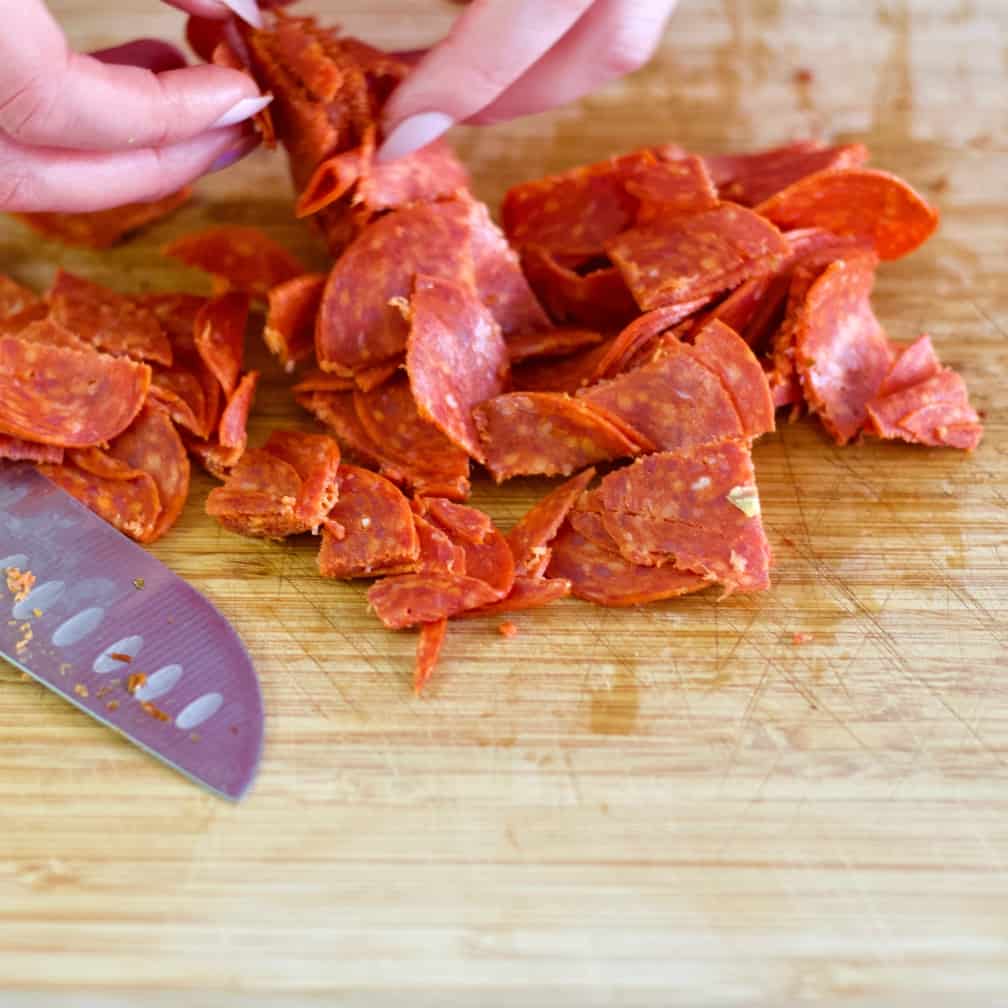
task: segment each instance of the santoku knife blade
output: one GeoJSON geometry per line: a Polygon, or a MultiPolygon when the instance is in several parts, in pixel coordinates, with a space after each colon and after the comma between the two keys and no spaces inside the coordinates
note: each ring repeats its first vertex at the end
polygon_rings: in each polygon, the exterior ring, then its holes
{"type": "Polygon", "coordinates": [[[0,465],[0,655],[72,703],[188,777],[227,798],[239,799],[255,778],[263,740],[263,705],[257,676],[243,644],[222,614],[185,581],[27,465],[0,465]]]}

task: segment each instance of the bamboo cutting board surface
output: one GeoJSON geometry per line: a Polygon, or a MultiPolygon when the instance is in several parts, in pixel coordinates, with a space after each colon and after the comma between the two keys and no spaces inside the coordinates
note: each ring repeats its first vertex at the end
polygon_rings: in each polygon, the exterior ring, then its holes
{"type": "MultiPolygon", "coordinates": [[[[699,151],[753,148],[811,132],[869,143],[876,165],[903,174],[943,209],[941,233],[913,257],[880,269],[875,307],[895,339],[930,332],[943,359],[962,371],[987,422],[987,438],[974,457],[884,443],[835,449],[811,422],[784,427],[755,448],[764,515],[777,560],[773,591],[718,603],[709,594],[638,610],[603,610],[574,601],[515,618],[521,633],[505,641],[490,620],[453,624],[435,681],[419,701],[408,688],[415,637],[385,632],[365,611],[364,586],[322,582],[309,544],[266,544],[225,534],[201,513],[210,479],[197,477],[189,509],[155,554],[211,597],[235,623],[260,668],[269,735],[259,784],[237,808],[205,795],[8,668],[0,673],[0,1002],[16,1005],[31,991],[45,1004],[124,1005],[157,991],[168,1004],[410,1004],[785,1004],[805,999],[918,1004],[1001,997],[1008,974],[1008,572],[1008,432],[1001,406],[1008,370],[1004,9],[1001,0],[891,0],[849,5],[825,0],[684,0],[651,66],[575,107],[493,129],[457,131],[479,194],[495,205],[510,183],[644,144],[673,139],[699,151]]],[[[292,218],[282,159],[263,154],[200,185],[198,202],[134,242],[101,257],[41,242],[12,221],[0,222],[3,268],[24,281],[46,284],[58,263],[131,291],[202,284],[156,254],[169,238],[212,222],[255,223],[318,266],[322,252],[292,218]]],[[[179,35],[180,18],[151,0],[61,0],[52,6],[80,47],[100,47],[137,34],[179,35]]],[[[328,13],[375,43],[411,47],[437,38],[455,9],[449,3],[345,0],[328,13]]],[[[278,373],[269,369],[253,425],[253,443],[278,424],[304,423],[278,373]]],[[[480,481],[474,498],[506,526],[546,489],[531,479],[498,490],[480,481]]]]}

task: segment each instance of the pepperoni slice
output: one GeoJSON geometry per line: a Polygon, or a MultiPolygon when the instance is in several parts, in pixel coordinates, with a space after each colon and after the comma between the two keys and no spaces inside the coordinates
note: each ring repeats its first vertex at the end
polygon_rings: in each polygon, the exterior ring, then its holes
{"type": "Polygon", "coordinates": [[[502,395],[481,404],[474,413],[486,453],[486,464],[498,484],[516,475],[567,475],[596,463],[635,454],[640,450],[639,445],[591,407],[590,403],[561,394],[521,392],[502,395]]]}
{"type": "Polygon", "coordinates": [[[21,461],[42,462],[58,464],[63,462],[64,450],[61,446],[43,444],[24,440],[4,434],[0,434],[0,459],[6,459],[12,461],[21,461]]]}
{"type": "Polygon", "coordinates": [[[637,198],[627,190],[627,178],[634,175],[640,167],[656,165],[656,158],[650,151],[642,150],[513,187],[506,194],[500,210],[504,229],[512,244],[522,248],[535,245],[569,260],[585,259],[602,252],[605,242],[633,225],[638,203],[637,198]]]}
{"type": "Polygon", "coordinates": [[[418,514],[414,514],[414,522],[419,543],[419,554],[417,562],[417,573],[465,573],[465,550],[455,545],[446,533],[418,514]]]}
{"type": "Polygon", "coordinates": [[[469,224],[475,283],[480,299],[494,316],[510,346],[515,338],[535,333],[548,328],[550,322],[524,275],[518,256],[508,243],[504,235],[491,219],[485,204],[472,200],[470,204],[469,224]]]}
{"type": "Polygon", "coordinates": [[[188,234],[169,244],[164,253],[192,268],[201,270],[212,277],[218,293],[234,289],[265,301],[271,288],[305,273],[305,269],[294,256],[259,229],[251,227],[225,226],[188,234]]]}
{"type": "Polygon", "coordinates": [[[176,424],[185,428],[198,437],[207,438],[217,418],[209,415],[207,399],[203,384],[198,376],[186,368],[175,366],[171,368],[155,368],[149,394],[165,407],[176,424]]]}
{"type": "Polygon", "coordinates": [[[421,274],[471,285],[474,279],[469,239],[469,208],[459,200],[432,204],[423,203],[391,212],[375,222],[345,250],[331,271],[322,298],[316,329],[316,354],[323,370],[350,372],[394,357],[405,350],[408,326],[400,308],[411,293],[415,275],[421,274]]]}
{"type": "Polygon", "coordinates": [[[356,384],[354,378],[333,374],[316,369],[304,375],[292,388],[292,392],[298,397],[317,392],[330,393],[337,393],[352,392],[356,384]]]}
{"type": "Polygon", "coordinates": [[[434,497],[417,497],[414,504],[421,514],[427,516],[455,540],[466,544],[479,545],[485,542],[494,529],[492,519],[483,511],[442,498],[434,497]]]}
{"type": "Polygon", "coordinates": [[[761,365],[746,342],[720,320],[714,320],[699,330],[693,348],[695,358],[719,376],[735,407],[745,437],[752,438],[775,430],[775,411],[768,381],[761,365]]]}
{"type": "Polygon", "coordinates": [[[421,418],[407,380],[403,378],[389,382],[367,393],[359,389],[354,392],[354,402],[360,424],[372,442],[379,446],[380,456],[391,463],[387,474],[398,482],[404,482],[421,492],[425,489],[433,495],[456,497],[468,495],[469,457],[451,442],[437,427],[421,418]],[[399,477],[392,477],[393,467],[399,471],[399,477]]]}
{"type": "Polygon", "coordinates": [[[240,459],[247,445],[247,421],[254,399],[259,376],[257,372],[248,372],[241,380],[222,413],[218,424],[216,441],[207,442],[191,442],[189,446],[208,472],[222,479],[226,478],[226,474],[240,459]]]}
{"type": "Polygon", "coordinates": [[[407,346],[406,365],[411,390],[421,416],[439,428],[452,443],[477,460],[483,461],[483,452],[471,411],[476,405],[501,393],[509,376],[508,350],[495,319],[470,290],[452,282],[418,275],[411,301],[411,321],[407,346]]]}
{"type": "Polygon", "coordinates": [[[673,450],[745,436],[744,429],[731,397],[717,375],[697,360],[689,348],[672,339],[652,361],[581,392],[578,400],[602,410],[661,450],[673,450]]]}
{"type": "Polygon", "coordinates": [[[291,371],[296,364],[313,354],[315,324],[327,276],[320,274],[306,274],[287,281],[269,290],[267,294],[267,314],[263,338],[269,350],[277,356],[286,371],[291,371]]]}
{"type": "Polygon", "coordinates": [[[601,329],[619,328],[629,323],[640,312],[619,270],[606,260],[582,272],[561,263],[551,251],[537,246],[530,246],[522,251],[522,266],[529,283],[554,321],[559,324],[571,323],[601,329]]]}
{"type": "Polygon", "coordinates": [[[563,578],[546,578],[539,576],[518,576],[515,580],[506,598],[464,615],[471,616],[490,616],[508,612],[529,610],[535,608],[539,608],[570,595],[572,588],[571,582],[563,578]]]}
{"type": "Polygon", "coordinates": [[[368,590],[368,602],[382,623],[389,629],[400,629],[450,618],[463,612],[485,606],[500,599],[500,593],[479,578],[454,575],[405,574],[384,578],[368,590]]]}
{"type": "Polygon", "coordinates": [[[773,273],[791,252],[788,242],[772,223],[750,210],[727,202],[712,210],[688,216],[662,219],[626,232],[607,242],[606,251],[619,270],[641,309],[648,310],[667,304],[677,304],[710,296],[739,284],[752,277],[773,273]]]}
{"type": "Polygon", "coordinates": [[[301,482],[296,502],[295,512],[304,529],[316,532],[322,521],[329,513],[338,497],[338,473],[340,465],[340,453],[338,444],[330,437],[297,431],[275,430],[270,435],[263,447],[265,451],[286,462],[294,468],[301,482]]]}
{"type": "Polygon", "coordinates": [[[161,509],[150,535],[140,541],[150,542],[159,538],[174,525],[183,509],[187,498],[190,480],[190,463],[183,443],[166,410],[155,403],[147,403],[127,430],[111,444],[108,454],[133,469],[149,473],[157,487],[161,509]]]}
{"type": "Polygon", "coordinates": [[[536,360],[519,365],[512,371],[512,386],[519,391],[564,393],[572,395],[597,381],[599,373],[610,355],[614,339],[609,339],[599,344],[560,359],[536,360]]]}
{"type": "Polygon", "coordinates": [[[862,256],[833,262],[810,287],[795,325],[795,361],[806,401],[838,444],[846,444],[859,433],[867,419],[867,405],[876,395],[892,365],[891,349],[882,329],[872,310],[869,299],[875,273],[873,257],[862,256]]]}
{"type": "Polygon", "coordinates": [[[693,214],[714,208],[719,202],[717,190],[702,158],[692,155],[681,158],[638,167],[625,181],[626,190],[638,200],[634,224],[640,225],[675,216],[693,214]]]}
{"type": "Polygon", "coordinates": [[[553,539],[577,500],[587,488],[595,474],[594,468],[589,468],[563,483],[535,505],[508,534],[507,540],[515,559],[516,572],[520,576],[526,576],[537,570],[553,539]]]}
{"type": "Polygon", "coordinates": [[[770,550],[761,524],[755,478],[748,448],[731,442],[679,452],[650,455],[605,477],[599,487],[603,524],[623,557],[631,563],[660,567],[667,564],[721,583],[727,592],[764,590],[769,587],[770,550]]]}
{"type": "Polygon", "coordinates": [[[708,156],[706,162],[722,199],[748,206],[756,206],[804,177],[826,169],[858,168],[868,160],[868,149],[861,144],[854,144],[826,147],[812,141],[800,141],[786,146],[757,152],[708,156]]]}
{"type": "Polygon", "coordinates": [[[97,249],[104,249],[114,246],[139,231],[173,214],[190,200],[193,190],[186,188],[157,200],[134,203],[101,211],[85,213],[64,213],[48,212],[24,213],[16,215],[31,228],[45,237],[69,245],[97,249]]]}
{"type": "Polygon", "coordinates": [[[171,347],[155,315],[134,300],[60,269],[48,294],[51,318],[66,327],[84,342],[100,350],[116,355],[124,355],[165,365],[172,364],[171,347]]]}
{"type": "Polygon", "coordinates": [[[264,449],[254,449],[246,452],[229,473],[225,484],[212,490],[206,499],[206,513],[218,520],[223,527],[242,535],[279,539],[308,530],[308,525],[297,515],[297,504],[304,485],[295,468],[283,459],[264,449]]]}
{"type": "Polygon", "coordinates": [[[352,391],[298,390],[295,397],[301,406],[310,412],[333,432],[343,448],[359,461],[376,466],[382,463],[380,450],[358,419],[352,391]]]}
{"type": "Polygon", "coordinates": [[[419,541],[409,502],[394,484],[377,474],[345,463],[339,471],[339,498],[331,510],[328,521],[323,524],[323,542],[318,558],[319,571],[323,576],[337,578],[371,577],[382,574],[385,570],[415,564],[420,554],[419,541]],[[339,528],[334,530],[331,523],[336,523],[339,528]]]}
{"type": "Polygon", "coordinates": [[[638,359],[661,334],[675,326],[707,304],[707,298],[658,308],[641,315],[622,330],[610,344],[607,353],[600,360],[591,382],[613,377],[625,371],[633,360],[638,359]]]}
{"type": "Polygon", "coordinates": [[[244,355],[245,333],[249,309],[249,297],[241,291],[232,291],[208,300],[200,310],[194,324],[194,336],[196,349],[200,357],[217,378],[226,396],[232,396],[237,386],[244,355]]]}
{"type": "Polygon", "coordinates": [[[549,357],[561,357],[599,344],[604,338],[602,333],[593,330],[578,328],[547,328],[507,339],[507,351],[512,365],[534,358],[549,357]]]}
{"type": "Polygon", "coordinates": [[[938,362],[928,339],[925,335],[905,350],[891,371],[877,397],[868,404],[868,430],[878,436],[932,446],[946,446],[971,451],[979,444],[983,431],[979,417],[970,405],[967,388],[961,376],[949,368],[932,369],[938,362]]]}
{"type": "Polygon", "coordinates": [[[124,534],[140,542],[150,542],[155,538],[161,507],[157,486],[151,474],[136,469],[96,448],[72,452],[65,463],[58,465],[46,464],[38,466],[42,473],[104,520],[124,534]]]}
{"type": "Polygon", "coordinates": [[[941,369],[941,365],[929,337],[925,334],[899,352],[891,369],[878,390],[877,398],[881,399],[921,383],[937,374],[941,369]]]}
{"type": "Polygon", "coordinates": [[[614,547],[606,548],[586,538],[566,523],[555,537],[547,584],[561,580],[569,583],[571,595],[601,605],[614,607],[644,604],[696,592],[708,587],[710,582],[696,574],[681,571],[670,565],[656,567],[633,564],[622,557],[614,547]]]}
{"type": "Polygon", "coordinates": [[[937,227],[939,215],[907,182],[886,172],[861,168],[819,172],[801,179],[756,207],[759,213],[783,228],[819,227],[839,235],[854,235],[871,241],[880,258],[887,260],[900,258],[910,253],[930,237],[937,227]]]}
{"type": "Polygon", "coordinates": [[[417,651],[413,685],[414,691],[418,696],[430,678],[438,661],[446,634],[447,620],[441,619],[435,622],[427,623],[421,626],[417,647],[417,651]]]}
{"type": "Polygon", "coordinates": [[[89,349],[81,350],[32,342],[12,337],[0,338],[0,432],[30,441],[69,447],[85,447],[109,442],[127,427],[143,406],[151,376],[150,367],[125,358],[115,358],[89,349]]]}
{"type": "Polygon", "coordinates": [[[181,353],[192,354],[196,353],[195,338],[195,327],[197,316],[208,299],[201,296],[182,292],[149,294],[138,296],[135,300],[137,304],[154,314],[168,338],[173,350],[181,353]]]}

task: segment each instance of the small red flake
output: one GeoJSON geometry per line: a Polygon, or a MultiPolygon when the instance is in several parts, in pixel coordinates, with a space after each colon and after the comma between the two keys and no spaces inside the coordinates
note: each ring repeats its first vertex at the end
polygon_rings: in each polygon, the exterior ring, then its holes
{"type": "Polygon", "coordinates": [[[119,701],[114,699],[107,702],[106,707],[109,711],[114,711],[118,710],[119,706],[119,701]]]}
{"type": "Polygon", "coordinates": [[[168,714],[162,710],[158,708],[152,703],[148,702],[144,702],[141,705],[143,711],[156,720],[164,722],[168,721],[170,719],[168,714]]]}
{"type": "Polygon", "coordinates": [[[82,683],[77,683],[74,687],[74,691],[76,695],[82,698],[88,698],[89,694],[88,687],[82,683]]]}
{"type": "Polygon", "coordinates": [[[147,682],[147,675],[141,672],[131,674],[128,679],[126,689],[132,695],[147,682]]]}
{"type": "Polygon", "coordinates": [[[132,656],[126,653],[114,652],[109,652],[108,657],[116,661],[126,663],[130,663],[132,660],[132,656]]]}
{"type": "Polygon", "coordinates": [[[792,644],[796,646],[808,643],[813,640],[813,635],[809,633],[798,631],[800,632],[794,632],[792,636],[792,644]]]}
{"type": "Polygon", "coordinates": [[[511,621],[504,621],[499,625],[498,630],[500,635],[506,638],[514,638],[518,633],[518,627],[511,621]]]}
{"type": "Polygon", "coordinates": [[[794,84],[807,86],[813,82],[815,75],[813,71],[806,67],[800,67],[795,69],[793,76],[794,84]]]}

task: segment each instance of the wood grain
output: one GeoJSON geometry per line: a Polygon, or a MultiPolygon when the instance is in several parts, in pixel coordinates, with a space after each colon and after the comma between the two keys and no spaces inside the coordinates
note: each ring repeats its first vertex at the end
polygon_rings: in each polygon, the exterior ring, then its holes
{"type": "MultiPolygon", "coordinates": [[[[204,795],[10,670],[0,680],[0,1001],[51,1004],[315,1004],[512,1005],[781,1004],[817,998],[847,1003],[993,1003],[1008,976],[1008,536],[1008,438],[1001,404],[1008,375],[1004,9],[1001,0],[891,0],[846,5],[827,0],[684,0],[652,66],[575,107],[494,129],[457,131],[480,194],[494,203],[513,181],[666,138],[703,150],[757,147],[809,132],[868,142],[878,165],[905,175],[943,208],[942,231],[923,251],[881,270],[876,309],[896,339],[930,331],[942,356],[964,373],[988,427],[976,457],[888,444],[835,449],[811,423],[786,426],[755,451],[765,514],[777,560],[774,590],[759,598],[699,598],[622,612],[572,602],[519,618],[520,636],[504,641],[491,621],[452,626],[442,667],[422,701],[408,692],[414,637],[383,632],[365,611],[362,586],[322,583],[309,547],[251,542],[224,533],[202,514],[203,477],[178,528],[154,552],[222,606],[250,647],[264,681],[269,736],[260,783],[239,808],[204,795]]],[[[322,253],[291,217],[281,161],[262,154],[200,186],[200,201],[130,245],[99,257],[42,243],[11,221],[0,225],[4,270],[41,285],[60,264],[130,290],[200,283],[156,254],[162,242],[209,221],[256,223],[314,263],[322,253]]],[[[101,46],[138,34],[178,35],[179,17],[149,0],[62,0],[52,5],[80,46],[101,46]]],[[[330,8],[350,28],[381,44],[410,45],[435,38],[451,17],[451,4],[350,0],[330,8]]],[[[480,484],[476,499],[507,524],[544,490],[532,480],[498,489],[480,484]]],[[[279,375],[271,371],[257,409],[255,439],[278,423],[302,422],[279,375]]]]}

